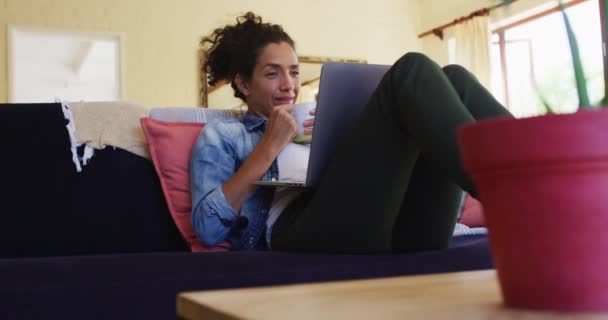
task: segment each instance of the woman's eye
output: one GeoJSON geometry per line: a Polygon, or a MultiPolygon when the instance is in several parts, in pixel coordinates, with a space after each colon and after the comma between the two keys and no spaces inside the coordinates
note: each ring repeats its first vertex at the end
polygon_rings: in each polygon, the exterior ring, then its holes
{"type": "Polygon", "coordinates": [[[267,73],[266,76],[266,77],[270,78],[278,76],[277,75],[277,73],[275,72],[269,72],[271,73],[267,73]]]}
{"type": "Polygon", "coordinates": [[[299,76],[300,72],[299,74],[299,71],[295,70],[291,72],[292,76],[299,76]]]}

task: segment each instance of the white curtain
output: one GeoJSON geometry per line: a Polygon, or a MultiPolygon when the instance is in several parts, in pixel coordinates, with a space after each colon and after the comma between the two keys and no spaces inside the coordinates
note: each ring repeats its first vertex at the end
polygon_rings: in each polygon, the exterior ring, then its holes
{"type": "Polygon", "coordinates": [[[454,53],[455,63],[463,66],[473,73],[477,78],[486,88],[491,89],[491,74],[489,16],[477,16],[457,24],[451,29],[455,44],[454,53]]]}

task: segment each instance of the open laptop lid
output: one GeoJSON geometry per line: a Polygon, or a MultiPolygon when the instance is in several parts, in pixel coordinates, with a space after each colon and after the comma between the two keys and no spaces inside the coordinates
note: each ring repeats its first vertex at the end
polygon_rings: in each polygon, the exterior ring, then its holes
{"type": "Polygon", "coordinates": [[[329,62],[322,65],[320,80],[314,128],[306,180],[306,186],[315,186],[318,182],[334,152],[337,144],[365,107],[371,95],[391,65],[360,64],[352,63],[329,62]]]}

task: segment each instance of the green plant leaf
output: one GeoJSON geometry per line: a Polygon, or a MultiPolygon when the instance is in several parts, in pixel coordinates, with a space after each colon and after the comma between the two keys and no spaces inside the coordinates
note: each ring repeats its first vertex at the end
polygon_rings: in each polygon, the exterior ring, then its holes
{"type": "Polygon", "coordinates": [[[560,10],[562,14],[567,32],[571,53],[575,76],[576,85],[578,94],[579,102],[579,108],[588,108],[592,107],[589,101],[589,97],[588,97],[586,81],[580,56],[577,41],[575,35],[573,31],[567,14],[565,10],[566,9],[561,0],[559,2],[560,10]]]}
{"type": "Polygon", "coordinates": [[[555,113],[555,110],[553,109],[548,101],[540,89],[537,81],[535,77],[533,75],[531,81],[531,82],[533,89],[536,93],[536,95],[540,101],[544,112],[547,113],[555,113]]]}
{"type": "Polygon", "coordinates": [[[546,113],[551,113],[551,114],[555,113],[555,111],[551,106],[547,100],[544,96],[540,91],[541,90],[537,90],[537,95],[540,100],[542,105],[545,112],[546,113]]]}

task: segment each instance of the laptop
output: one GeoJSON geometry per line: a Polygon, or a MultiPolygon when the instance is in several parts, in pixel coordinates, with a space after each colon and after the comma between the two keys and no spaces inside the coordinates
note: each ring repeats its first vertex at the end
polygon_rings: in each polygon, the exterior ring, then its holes
{"type": "Polygon", "coordinates": [[[256,181],[255,185],[266,186],[313,187],[318,183],[335,150],[336,146],[345,133],[361,113],[366,105],[371,95],[391,65],[386,65],[328,62],[323,64],[321,71],[315,118],[315,123],[310,148],[309,158],[305,181],[256,181]]]}

